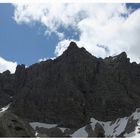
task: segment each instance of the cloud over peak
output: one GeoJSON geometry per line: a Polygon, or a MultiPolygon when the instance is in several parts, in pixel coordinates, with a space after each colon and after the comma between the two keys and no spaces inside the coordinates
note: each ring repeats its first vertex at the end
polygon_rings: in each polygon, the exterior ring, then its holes
{"type": "MultiPolygon", "coordinates": [[[[38,22],[47,28],[44,32],[49,33],[56,33],[60,37],[60,41],[57,46],[55,51],[55,55],[58,56],[62,54],[62,53],[67,47],[70,41],[72,40],[77,42],[80,47],[84,46],[89,52],[98,57],[104,57],[117,54],[123,51],[126,51],[131,59],[131,61],[135,61],[140,62],[140,51],[139,47],[140,41],[139,37],[140,35],[140,28],[139,24],[140,22],[140,10],[138,9],[132,12],[127,8],[125,4],[117,3],[111,4],[107,4],[99,3],[101,4],[93,3],[58,3],[54,4],[50,3],[43,4],[15,4],[15,10],[14,17],[15,21],[19,24],[31,24],[34,22],[38,22]],[[79,39],[74,39],[70,36],[66,37],[64,33],[59,31],[60,26],[66,29],[70,27],[74,28],[79,35],[79,39]]],[[[72,31],[71,35],[74,34],[72,31]]]]}
{"type": "Polygon", "coordinates": [[[17,63],[16,62],[8,61],[1,57],[0,58],[0,73],[4,72],[4,71],[8,70],[12,73],[14,73],[16,69],[17,63]]]}

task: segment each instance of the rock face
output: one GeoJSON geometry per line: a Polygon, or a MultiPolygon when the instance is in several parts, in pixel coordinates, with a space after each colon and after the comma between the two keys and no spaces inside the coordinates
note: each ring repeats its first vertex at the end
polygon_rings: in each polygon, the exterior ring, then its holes
{"type": "Polygon", "coordinates": [[[85,131],[87,131],[88,135],[88,137],[105,137],[105,133],[104,135],[105,132],[102,126],[98,123],[96,123],[94,130],[93,130],[91,125],[89,124],[85,127],[85,131]]]}
{"type": "Polygon", "coordinates": [[[2,102],[0,102],[1,105],[5,104],[10,101],[12,102],[10,110],[19,116],[29,121],[49,123],[53,123],[62,126],[70,128],[79,128],[90,122],[90,118],[94,117],[98,120],[107,121],[130,115],[138,107],[140,107],[140,65],[135,63],[130,63],[125,52],[121,53],[121,54],[114,57],[110,57],[103,59],[94,57],[83,48],[78,48],[74,42],[71,42],[67,50],[59,57],[54,60],[49,60],[42,62],[34,64],[27,68],[23,65],[18,65],[15,74],[11,75],[11,74],[7,72],[0,75],[0,95],[2,102]],[[10,96],[14,96],[11,101],[10,96]]]}
{"type": "Polygon", "coordinates": [[[35,137],[34,132],[34,131],[29,124],[21,119],[15,115],[9,112],[10,111],[6,111],[1,113],[0,114],[0,137],[35,137]]]}
{"type": "Polygon", "coordinates": [[[12,99],[10,97],[15,93],[15,89],[13,88],[13,84],[15,80],[14,79],[14,75],[10,74],[10,70],[9,72],[8,70],[4,72],[1,74],[0,72],[0,108],[7,105],[8,103],[9,105],[9,101],[10,103],[12,99]]]}

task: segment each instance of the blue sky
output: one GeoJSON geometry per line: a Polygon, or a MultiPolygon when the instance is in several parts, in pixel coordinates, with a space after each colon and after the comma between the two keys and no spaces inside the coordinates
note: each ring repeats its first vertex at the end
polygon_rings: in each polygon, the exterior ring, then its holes
{"type": "MultiPolygon", "coordinates": [[[[44,26],[43,26],[39,23],[35,23],[30,25],[22,24],[21,25],[17,24],[13,18],[14,14],[14,6],[10,4],[0,4],[0,43],[1,41],[0,50],[0,56],[6,59],[11,61],[15,61],[19,64],[23,64],[30,65],[38,61],[39,59],[44,58],[50,58],[54,57],[54,51],[57,44],[59,40],[58,36],[54,33],[50,35],[44,35],[44,26]]],[[[65,32],[65,38],[72,38],[77,39],[79,35],[74,35],[70,33],[74,31],[74,29],[70,27],[64,30],[61,26],[59,29],[61,32],[65,32]]]]}
{"type": "Polygon", "coordinates": [[[24,24],[23,25],[19,25],[13,20],[14,8],[11,4],[0,4],[0,43],[1,41],[0,50],[0,56],[8,60],[15,61],[16,61],[20,64],[22,63],[28,65],[32,64],[36,62],[41,58],[48,57],[53,57],[53,53],[57,42],[58,41],[58,37],[54,34],[48,37],[44,35],[43,27],[39,24],[28,26],[24,24]]]}
{"type": "MultiPolygon", "coordinates": [[[[30,19],[30,23],[26,23],[26,21],[24,21],[24,18],[20,21],[19,22],[15,20],[15,10],[18,6],[16,7],[11,4],[0,4],[0,57],[1,57],[9,61],[15,62],[15,61],[19,64],[24,64],[28,66],[32,64],[37,62],[39,59],[44,58],[50,58],[55,57],[55,54],[56,46],[58,46],[58,50],[61,51],[60,49],[64,50],[67,47],[62,48],[64,43],[70,40],[73,40],[78,41],[83,38],[85,38],[85,34],[81,34],[87,30],[85,29],[81,30],[81,26],[83,26],[84,20],[80,23],[81,20],[85,18],[87,13],[82,9],[77,15],[79,15],[73,20],[71,16],[71,21],[73,21],[68,23],[64,21],[58,21],[59,22],[63,22],[56,28],[56,32],[52,31],[50,25],[46,25],[46,24],[35,19],[30,19]],[[62,39],[56,34],[59,33],[63,33],[63,37],[62,39]],[[45,35],[45,31],[47,31],[48,29],[51,33],[50,35],[48,34],[45,35]]],[[[133,11],[137,10],[140,8],[140,4],[127,4],[127,8],[133,8],[133,11]]],[[[107,44],[103,43],[97,43],[99,44],[95,47],[98,47],[98,45],[102,45],[107,46],[107,44]]],[[[58,19],[55,21],[55,25],[56,24],[58,19]]],[[[90,50],[87,46],[87,50],[89,50],[90,52],[90,50]]],[[[111,53],[111,48],[110,50],[110,54],[116,53],[111,53]]],[[[89,36],[86,38],[88,38],[93,36],[89,36]]],[[[119,51],[123,51],[120,49],[118,49],[119,51]]],[[[94,50],[95,54],[96,56],[96,50],[95,52],[94,50]]],[[[100,48],[97,49],[101,49],[101,46],[100,48]]],[[[52,24],[53,24],[51,19],[52,24]]],[[[90,33],[85,33],[88,34],[90,33]]],[[[88,47],[88,42],[87,45],[88,47]]],[[[92,54],[92,49],[91,52],[92,54]]],[[[97,55],[98,57],[98,52],[97,55]]]]}

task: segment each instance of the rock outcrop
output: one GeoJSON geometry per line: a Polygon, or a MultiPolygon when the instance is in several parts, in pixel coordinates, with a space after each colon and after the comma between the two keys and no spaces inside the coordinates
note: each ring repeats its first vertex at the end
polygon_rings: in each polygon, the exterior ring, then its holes
{"type": "Polygon", "coordinates": [[[129,116],[136,108],[140,107],[140,65],[135,63],[130,63],[125,52],[113,57],[109,57],[104,59],[98,58],[92,55],[83,48],[79,48],[74,42],[71,42],[68,48],[62,55],[57,58],[53,60],[49,60],[42,62],[34,64],[27,68],[23,65],[18,65],[15,74],[11,74],[7,72],[0,75],[0,91],[0,100],[2,100],[1,105],[5,104],[9,101],[12,102],[10,110],[17,115],[29,121],[49,123],[54,123],[60,126],[77,129],[83,126],[90,122],[90,118],[94,117],[98,120],[107,121],[116,119],[122,117],[129,116]],[[11,101],[10,96],[14,97],[11,101]]]}
{"type": "Polygon", "coordinates": [[[35,137],[34,131],[29,124],[25,121],[24,121],[12,113],[8,111],[3,111],[5,112],[1,112],[0,115],[0,137],[35,137]]]}

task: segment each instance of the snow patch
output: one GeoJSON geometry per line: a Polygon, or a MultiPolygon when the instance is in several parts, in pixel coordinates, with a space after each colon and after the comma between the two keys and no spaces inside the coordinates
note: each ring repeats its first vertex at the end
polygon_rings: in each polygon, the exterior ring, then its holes
{"type": "MultiPolygon", "coordinates": [[[[135,109],[137,110],[128,117],[120,118],[119,118],[115,121],[109,121],[105,122],[96,120],[97,119],[91,118],[90,121],[91,123],[90,124],[92,128],[93,132],[95,128],[95,126],[98,122],[101,125],[105,132],[105,137],[116,137],[120,135],[121,133],[125,132],[125,129],[128,123],[128,121],[131,117],[133,122],[133,120],[139,120],[135,129],[135,131],[128,134],[124,134],[125,137],[140,137],[140,109],[135,109]]],[[[88,137],[88,134],[85,129],[86,126],[83,127],[74,132],[71,136],[74,137],[88,137]]]]}
{"type": "Polygon", "coordinates": [[[114,121],[106,121],[108,122],[99,121],[93,118],[91,118],[91,123],[92,121],[91,125],[95,124],[94,125],[94,127],[96,123],[99,123],[103,128],[105,132],[105,136],[108,137],[113,137],[117,136],[123,132],[124,131],[128,121],[128,118],[126,117],[124,118],[120,118],[113,122],[114,121]]]}
{"type": "Polygon", "coordinates": [[[6,106],[0,109],[0,113],[4,112],[4,111],[8,110],[9,106],[10,108],[11,103],[6,106]]]}
{"type": "Polygon", "coordinates": [[[64,133],[65,130],[69,128],[67,128],[57,127],[64,133]]]}
{"type": "MultiPolygon", "coordinates": [[[[124,137],[140,137],[140,109],[135,109],[137,110],[128,117],[120,118],[116,119],[118,120],[103,122],[104,121],[99,121],[93,118],[90,119],[90,127],[91,125],[93,132],[95,128],[95,126],[98,122],[102,127],[103,128],[105,133],[105,137],[116,137],[121,135],[119,134],[123,134],[124,137]],[[135,121],[137,121],[137,126],[135,126],[135,130],[133,132],[129,133],[129,134],[124,131],[126,131],[126,127],[128,123],[131,123],[130,120],[135,121]]],[[[69,136],[74,137],[82,137],[84,138],[88,137],[88,132],[86,131],[86,127],[88,126],[85,126],[81,128],[76,131],[72,134],[69,136]]],[[[51,128],[59,126],[56,124],[49,124],[36,122],[32,122],[29,124],[33,127],[32,128],[36,130],[36,127],[51,128]]],[[[64,131],[69,128],[66,128],[58,127],[64,134],[64,131]]],[[[9,107],[7,106],[2,109],[5,110],[9,107]]],[[[131,128],[129,128],[130,130],[131,132],[131,128]]]]}
{"type": "Polygon", "coordinates": [[[39,133],[37,132],[35,132],[35,136],[37,137],[39,133]]]}
{"type": "Polygon", "coordinates": [[[129,117],[133,117],[133,120],[138,120],[137,125],[134,131],[128,134],[129,133],[124,134],[125,137],[132,137],[136,138],[140,137],[140,109],[136,109],[136,111],[129,117]]]}
{"type": "Polygon", "coordinates": [[[40,127],[44,128],[48,128],[49,129],[57,126],[57,124],[49,124],[36,122],[30,122],[31,127],[35,130],[36,130],[36,126],[37,127],[41,128],[40,127]]]}
{"type": "Polygon", "coordinates": [[[138,126],[136,126],[135,131],[132,132],[128,134],[129,133],[124,134],[125,137],[129,137],[138,138],[139,137],[140,139],[140,120],[138,123],[138,126]]]}
{"type": "Polygon", "coordinates": [[[81,128],[72,134],[71,136],[75,138],[78,137],[88,137],[88,133],[86,131],[84,126],[83,128],[81,128]]]}

